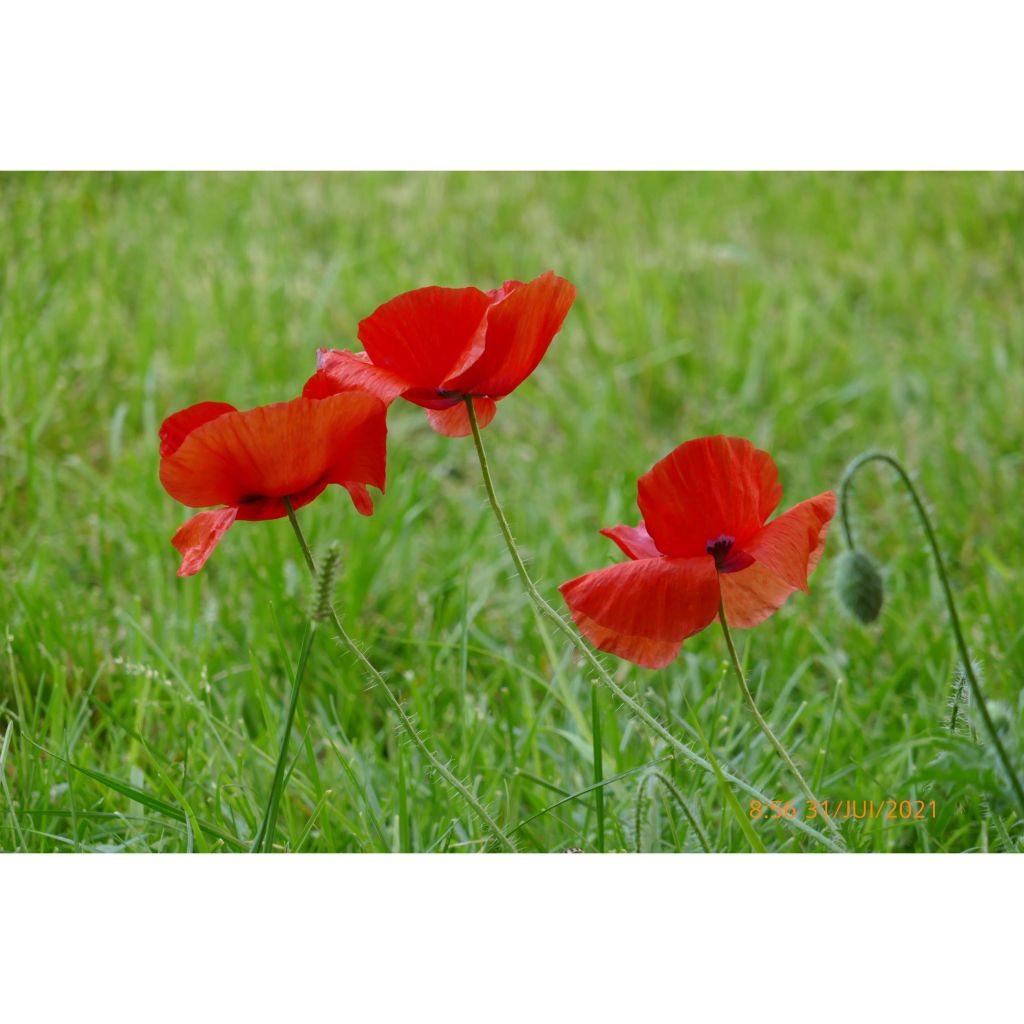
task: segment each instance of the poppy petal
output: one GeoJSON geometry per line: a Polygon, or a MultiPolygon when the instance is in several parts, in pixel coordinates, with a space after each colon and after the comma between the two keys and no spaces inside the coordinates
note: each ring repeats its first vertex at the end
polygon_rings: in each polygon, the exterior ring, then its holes
{"type": "Polygon", "coordinates": [[[698,558],[648,558],[625,562],[581,576],[562,585],[560,590],[581,630],[596,647],[648,667],[658,667],[667,653],[666,644],[679,644],[714,621],[718,611],[720,590],[713,558],[706,555],[698,558]]]}
{"type": "Polygon", "coordinates": [[[211,510],[201,512],[191,518],[179,528],[172,538],[172,544],[183,556],[182,561],[177,573],[178,577],[187,577],[198,573],[222,537],[235,521],[238,509],[233,507],[223,509],[211,510]]]}
{"type": "Polygon", "coordinates": [[[352,482],[346,482],[341,484],[348,491],[356,509],[362,516],[371,516],[374,510],[372,498],[366,486],[360,483],[352,482]]]}
{"type": "Polygon", "coordinates": [[[373,365],[365,353],[355,353],[344,350],[320,349],[318,353],[318,370],[306,383],[302,393],[304,397],[320,399],[347,391],[364,391],[374,395],[388,404],[413,385],[403,377],[395,372],[373,365]]]}
{"type": "Polygon", "coordinates": [[[829,524],[836,511],[836,499],[833,492],[829,491],[798,504],[768,524],[743,546],[744,551],[794,589],[807,590],[807,578],[821,557],[829,524]]]}
{"type": "Polygon", "coordinates": [[[475,288],[446,288],[430,286],[401,294],[385,303],[359,324],[358,336],[374,366],[392,371],[420,388],[439,388],[447,378],[460,372],[477,359],[484,347],[485,317],[490,303],[486,294],[475,288]]]}
{"type": "Polygon", "coordinates": [[[648,531],[664,554],[682,557],[694,557],[706,553],[708,545],[725,535],[741,546],[757,532],[780,501],[782,493],[775,465],[769,454],[756,448],[747,440],[722,436],[712,436],[684,442],[655,466],[638,481],[638,503],[648,531]]]}
{"type": "Polygon", "coordinates": [[[507,281],[498,294],[503,296],[491,306],[487,314],[484,353],[460,375],[453,375],[445,383],[445,389],[500,398],[514,391],[536,368],[562,325],[576,295],[576,288],[569,282],[549,271],[527,284],[507,281]]]}
{"type": "Polygon", "coordinates": [[[159,432],[161,457],[169,456],[177,450],[189,434],[203,424],[226,413],[236,411],[235,407],[227,403],[215,402],[202,402],[177,412],[163,421],[159,432]]]}
{"type": "MultiPolygon", "coordinates": [[[[238,521],[266,521],[285,517],[288,513],[283,497],[263,497],[246,501],[238,506],[238,521]]],[[[314,501],[327,487],[327,482],[320,481],[304,490],[288,496],[294,511],[314,501]]]]}
{"type": "Polygon", "coordinates": [[[516,280],[504,281],[500,288],[488,290],[486,294],[492,304],[500,301],[514,290],[523,286],[523,282],[516,280]]]}
{"type": "Polygon", "coordinates": [[[645,668],[654,669],[662,668],[676,659],[682,647],[682,641],[660,641],[642,637],[629,636],[603,627],[583,613],[573,610],[572,615],[579,629],[590,642],[597,649],[617,656],[645,668]]]}
{"type": "Polygon", "coordinates": [[[642,520],[637,527],[631,527],[627,525],[619,525],[612,528],[606,528],[598,531],[603,535],[613,540],[630,559],[640,559],[658,557],[663,555],[647,532],[645,525],[642,520]]]}
{"type": "Polygon", "coordinates": [[[761,563],[754,562],[749,567],[738,572],[720,574],[720,581],[722,596],[729,625],[736,628],[751,628],[761,623],[781,607],[789,597],[797,589],[781,579],[761,563]]]}
{"type": "MultiPolygon", "coordinates": [[[[470,435],[472,431],[467,408],[463,401],[458,404],[442,410],[427,409],[427,417],[431,427],[440,434],[450,437],[462,437],[470,435]]],[[[479,428],[483,429],[492,421],[496,413],[496,403],[488,398],[474,398],[473,403],[479,428]]]]}
{"type": "Polygon", "coordinates": [[[360,482],[383,490],[385,481],[386,407],[378,398],[363,392],[348,392],[320,400],[299,397],[291,401],[223,415],[195,429],[172,455],[161,460],[160,478],[166,490],[181,503],[192,506],[253,504],[260,499],[299,496],[307,498],[313,489],[332,483],[360,482]]]}

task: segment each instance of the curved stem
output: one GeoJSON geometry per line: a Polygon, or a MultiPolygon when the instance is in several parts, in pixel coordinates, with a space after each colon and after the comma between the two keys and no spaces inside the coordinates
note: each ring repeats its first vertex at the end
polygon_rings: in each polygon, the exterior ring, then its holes
{"type": "Polygon", "coordinates": [[[894,469],[909,492],[926,536],[945,597],[950,623],[965,675],[986,730],[1013,790],[1022,815],[1024,815],[1024,789],[1018,776],[1012,767],[1009,758],[989,713],[964,637],[952,590],[932,523],[922,500],[908,473],[896,458],[884,452],[872,451],[864,453],[853,460],[845,471],[839,485],[839,506],[841,522],[846,542],[851,549],[855,547],[848,512],[849,495],[852,478],[863,466],[873,461],[883,462],[894,469]]]}
{"type": "MultiPolygon", "coordinates": [[[[405,711],[401,703],[384,678],[345,629],[332,603],[328,603],[328,609],[331,620],[341,640],[382,692],[409,737],[434,770],[466,801],[500,844],[509,852],[515,852],[516,846],[472,792],[430,749],[405,711]]],[[[285,499],[288,516],[303,553],[307,565],[315,578],[316,566],[312,554],[290,502],[285,499]]]]}
{"type": "Polygon", "coordinates": [[[724,600],[720,598],[719,619],[729,653],[731,662],[745,699],[760,728],[787,766],[807,799],[824,819],[831,833],[842,843],[842,834],[831,818],[823,811],[823,805],[815,796],[784,745],[776,736],[759,710],[746,680],[725,614],[724,600]]]}
{"type": "MultiPolygon", "coordinates": [[[[578,650],[598,678],[632,714],[688,761],[713,775],[712,765],[678,739],[657,719],[647,711],[617,683],[602,665],[589,646],[570,624],[544,598],[529,575],[494,489],[486,453],[472,400],[466,399],[468,415],[487,496],[511,557],[528,596],[540,613],[554,624],[558,629],[578,650]]],[[[783,819],[795,828],[811,836],[834,852],[843,848],[800,819],[783,819]]],[[[762,802],[771,803],[770,799],[754,787],[730,772],[722,770],[722,776],[740,789],[762,802]]]]}

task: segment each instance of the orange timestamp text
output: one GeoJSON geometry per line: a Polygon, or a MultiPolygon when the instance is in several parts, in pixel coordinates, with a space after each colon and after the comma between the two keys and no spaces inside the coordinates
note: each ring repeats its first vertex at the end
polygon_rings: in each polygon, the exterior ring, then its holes
{"type": "MultiPolygon", "coordinates": [[[[923,820],[937,817],[936,801],[882,799],[884,800],[865,800],[843,799],[806,803],[803,816],[807,821],[819,817],[856,820],[877,819],[903,821],[923,820]]],[[[749,816],[755,820],[793,819],[799,816],[799,809],[794,801],[783,802],[777,801],[764,802],[752,799],[749,805],[749,816]]]]}

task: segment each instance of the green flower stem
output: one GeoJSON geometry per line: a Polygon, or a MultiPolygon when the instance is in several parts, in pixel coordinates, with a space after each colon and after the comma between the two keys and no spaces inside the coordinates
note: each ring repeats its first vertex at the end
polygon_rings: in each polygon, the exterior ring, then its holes
{"type": "Polygon", "coordinates": [[[304,677],[314,636],[316,631],[316,622],[311,620],[308,624],[303,639],[296,668],[271,790],[264,816],[251,848],[251,852],[270,852],[276,828],[279,804],[283,789],[283,781],[291,732],[298,704],[300,691],[304,677]]]}
{"type": "Polygon", "coordinates": [[[854,475],[865,465],[873,461],[883,462],[893,468],[909,492],[928,541],[946,601],[950,623],[965,675],[986,730],[1012,788],[1022,816],[1024,816],[1024,790],[1019,777],[1012,767],[1009,758],[989,713],[964,637],[952,590],[932,523],[921,498],[909,475],[896,458],[884,452],[871,451],[862,454],[853,460],[846,469],[839,484],[839,507],[841,524],[846,542],[851,550],[855,548],[848,510],[850,486],[854,475]]]}
{"type": "Polygon", "coordinates": [[[724,600],[720,598],[719,619],[729,653],[731,663],[746,701],[761,730],[790,770],[809,803],[813,805],[825,822],[831,833],[839,842],[843,842],[842,835],[835,823],[823,810],[823,805],[815,796],[783,744],[776,736],[759,710],[749,687],[728,625],[724,607],[724,600]]]}
{"type": "MultiPolygon", "coordinates": [[[[487,457],[472,401],[467,397],[466,405],[487,496],[511,557],[528,596],[540,613],[554,624],[559,631],[576,647],[596,676],[615,696],[634,715],[685,759],[713,776],[714,772],[711,764],[678,739],[659,721],[647,711],[616,682],[602,665],[589,646],[575,630],[544,598],[529,575],[494,489],[487,457]]],[[[800,819],[782,819],[795,828],[809,835],[834,852],[844,848],[800,819]]],[[[770,804],[770,798],[734,774],[724,770],[720,773],[725,779],[762,803],[770,804]]]]}
{"type": "MultiPolygon", "coordinates": [[[[515,845],[472,792],[430,749],[405,711],[401,703],[383,677],[344,628],[332,602],[328,604],[330,618],[343,644],[362,666],[385,697],[406,733],[434,770],[460,795],[479,817],[498,842],[509,852],[515,852],[515,845]]],[[[289,500],[285,499],[289,519],[303,553],[306,563],[315,579],[316,567],[311,551],[289,500]]]]}

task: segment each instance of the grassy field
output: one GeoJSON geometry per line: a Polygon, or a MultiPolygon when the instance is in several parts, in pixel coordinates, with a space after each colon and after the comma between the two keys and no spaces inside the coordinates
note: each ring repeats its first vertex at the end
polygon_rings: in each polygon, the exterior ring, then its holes
{"type": "MultiPolygon", "coordinates": [[[[251,842],[268,792],[310,588],[287,520],[236,525],[197,578],[178,580],[170,535],[188,515],[157,482],[157,427],[170,411],[209,398],[247,407],[294,396],[312,369],[317,345],[353,346],[357,321],[394,293],[425,284],[492,286],[553,268],[576,284],[580,295],[549,355],[485,431],[497,487],[535,575],[552,601],[559,582],[617,559],[598,527],[636,520],[635,478],[680,441],[716,431],[747,437],[776,456],[788,505],[835,485],[846,463],[865,448],[883,447],[905,458],[928,498],[993,714],[1015,764],[1024,766],[1024,593],[1019,572],[1024,464],[1024,175],[369,174],[347,175],[58,175],[0,178],[0,623],[7,631],[0,669],[0,850],[234,850],[251,842]]],[[[342,542],[338,610],[398,691],[430,742],[529,851],[592,850],[697,851],[701,839],[671,789],[686,799],[711,850],[815,850],[816,843],[779,821],[744,822],[748,799],[686,764],[599,690],[605,822],[600,834],[593,792],[566,800],[595,781],[591,682],[568,644],[548,637],[525,599],[484,498],[471,441],[432,434],[420,410],[399,401],[390,412],[389,491],[365,520],[337,487],[299,514],[315,546],[342,542]]],[[[841,611],[831,589],[841,538],[837,528],[810,588],[755,631],[736,634],[761,705],[824,799],[936,801],[934,820],[843,822],[849,848],[864,851],[998,851],[1020,848],[1024,829],[973,710],[953,737],[947,727],[958,664],[938,583],[908,498],[882,468],[858,477],[854,513],[861,541],[884,568],[888,600],[879,624],[866,630],[841,611]]],[[[317,638],[291,748],[295,756],[275,839],[279,849],[310,851],[478,851],[488,837],[459,798],[429,773],[375,690],[327,635],[317,638]]],[[[619,680],[690,745],[782,801],[797,790],[749,715],[727,666],[721,633],[709,628],[660,673],[605,659],[619,680]]]]}

